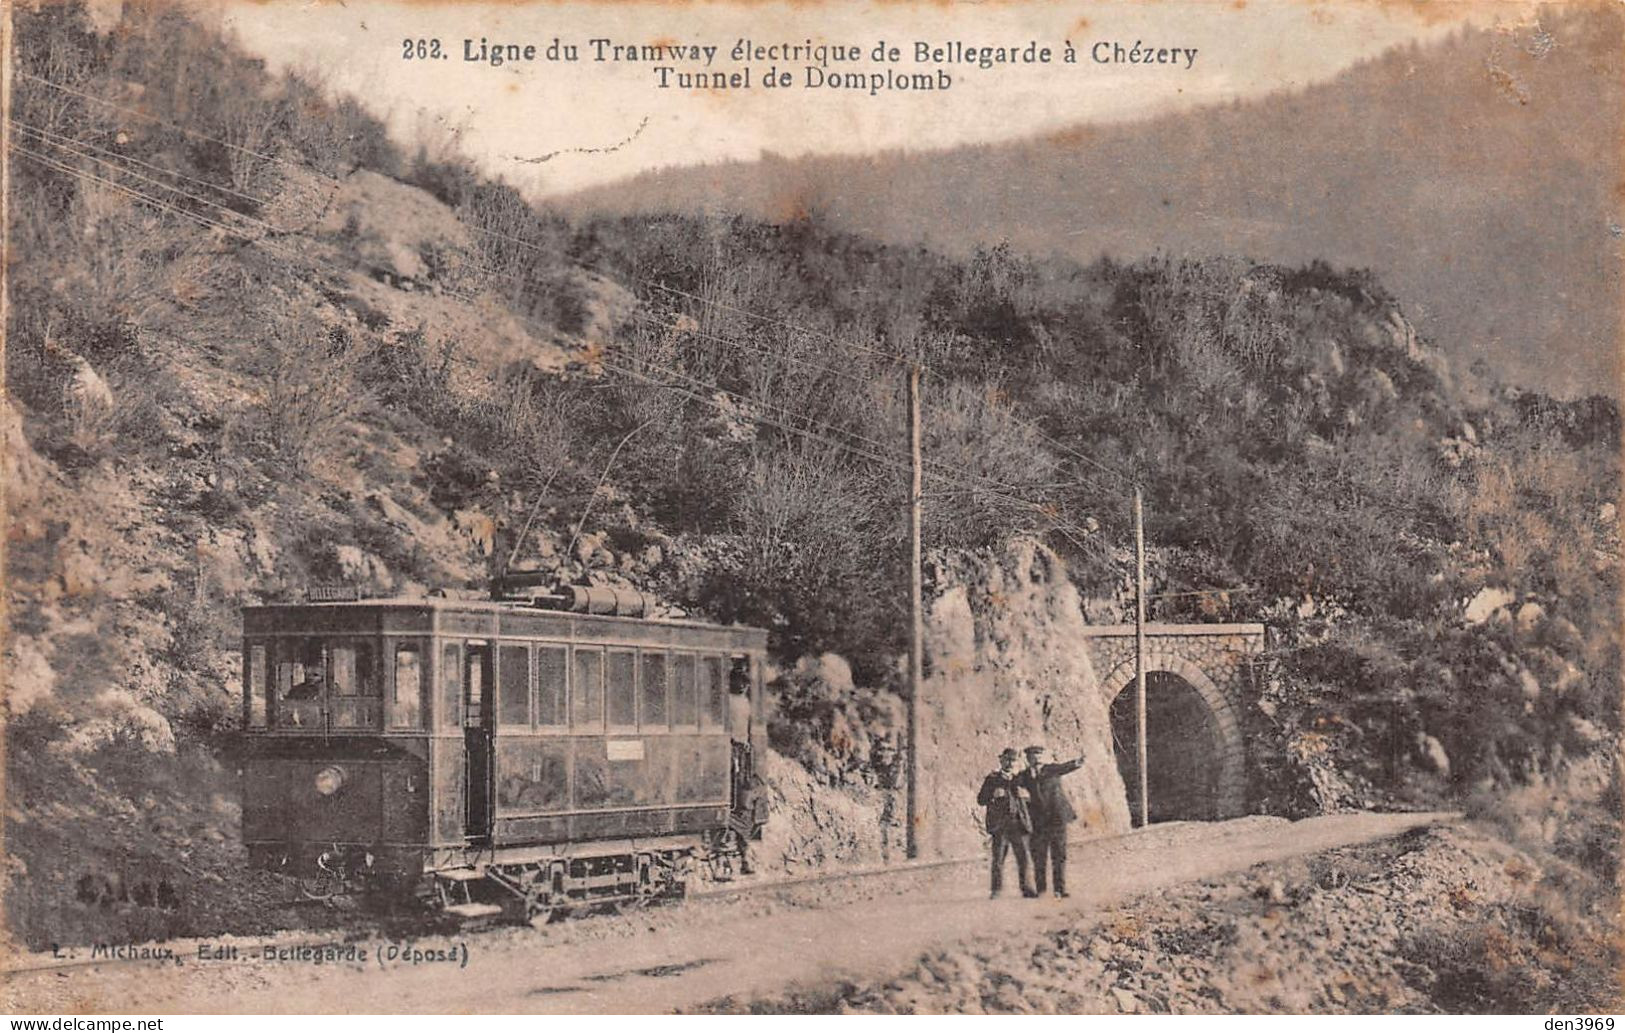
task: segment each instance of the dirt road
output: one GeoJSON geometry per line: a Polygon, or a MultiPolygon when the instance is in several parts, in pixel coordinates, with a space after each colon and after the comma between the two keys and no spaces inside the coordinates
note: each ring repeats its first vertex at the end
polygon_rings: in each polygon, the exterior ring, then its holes
{"type": "Polygon", "coordinates": [[[1076,844],[1071,863],[1073,898],[1066,900],[987,899],[980,863],[929,869],[856,891],[837,883],[784,889],[733,900],[699,901],[657,913],[589,919],[541,930],[511,929],[405,943],[360,942],[368,956],[359,960],[267,959],[259,941],[221,941],[213,947],[237,947],[236,960],[200,960],[190,943],[171,961],[13,974],[6,978],[5,1003],[19,1011],[224,1012],[451,1012],[637,1013],[689,1009],[727,995],[739,1000],[784,993],[787,988],[902,971],[928,948],[983,936],[1055,928],[1128,896],[1267,862],[1394,836],[1413,828],[1453,820],[1454,814],[1339,815],[1296,822],[1253,818],[1221,823],[1160,826],[1127,836],[1076,844]],[[385,958],[391,948],[444,953],[453,960],[413,964],[385,958]]]}

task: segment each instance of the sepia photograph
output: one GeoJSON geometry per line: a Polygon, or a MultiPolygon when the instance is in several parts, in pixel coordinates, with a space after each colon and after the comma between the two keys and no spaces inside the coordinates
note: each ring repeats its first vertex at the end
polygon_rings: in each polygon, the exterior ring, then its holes
{"type": "Polygon", "coordinates": [[[0,1011],[89,1031],[68,1017],[241,1015],[1518,1015],[1549,1030],[1610,1030],[1621,1003],[1620,337],[1625,320],[1625,9],[1615,2],[1284,0],[661,0],[0,0],[3,601],[0,611],[0,1011]]]}

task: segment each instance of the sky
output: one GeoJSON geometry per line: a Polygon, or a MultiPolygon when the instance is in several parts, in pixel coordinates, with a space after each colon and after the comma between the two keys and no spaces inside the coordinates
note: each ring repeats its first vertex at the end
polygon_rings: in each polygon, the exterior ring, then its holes
{"type": "Polygon", "coordinates": [[[213,10],[225,30],[274,69],[316,70],[331,87],[354,94],[387,120],[399,139],[458,150],[535,198],[602,184],[659,167],[761,157],[940,148],[1018,138],[1085,122],[1118,121],[1306,85],[1401,43],[1443,35],[1469,15],[1514,18],[1522,7],[1509,3],[1315,3],[1298,0],[908,3],[829,2],[483,3],[358,0],[217,0],[213,10]],[[731,51],[742,38],[760,46],[789,43],[857,47],[860,60],[828,63],[830,72],[872,74],[947,71],[950,88],[928,92],[831,88],[807,81],[806,60],[732,59],[731,51]],[[1049,64],[968,65],[915,60],[916,42],[1025,49],[1030,42],[1052,50],[1049,64]],[[593,38],[615,45],[678,44],[718,47],[710,66],[695,61],[597,61],[593,38]],[[477,55],[481,40],[536,46],[535,59],[499,65],[465,59],[465,40],[477,55]],[[675,71],[742,73],[749,66],[750,88],[684,89],[676,85],[675,71]],[[1099,62],[1116,43],[1127,56],[1177,48],[1196,56],[1162,54],[1165,63],[1099,62]],[[578,47],[576,62],[547,60],[553,41],[578,47]],[[791,74],[790,88],[763,88],[769,66],[791,74]],[[418,41],[439,41],[441,58],[419,59],[418,41]],[[898,47],[900,61],[875,62],[875,46],[898,47]],[[1076,64],[1062,61],[1067,40],[1077,49],[1076,64]],[[656,68],[672,68],[662,89],[656,68]]]}

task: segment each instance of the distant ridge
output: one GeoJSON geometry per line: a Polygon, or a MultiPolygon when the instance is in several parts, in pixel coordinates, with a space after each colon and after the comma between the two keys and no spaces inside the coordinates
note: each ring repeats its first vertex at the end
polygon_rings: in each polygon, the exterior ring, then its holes
{"type": "Polygon", "coordinates": [[[1625,35],[1617,9],[1544,10],[1538,25],[1515,30],[1468,29],[1434,45],[1398,48],[1308,89],[1111,127],[1081,126],[1027,142],[853,158],[779,158],[657,171],[560,199],[560,208],[596,212],[729,210],[782,222],[815,215],[841,227],[896,242],[923,241],[954,252],[1007,238],[1017,249],[1077,257],[1231,253],[1292,264],[1320,257],[1335,265],[1371,268],[1400,295],[1418,325],[1461,368],[1482,359],[1498,378],[1564,396],[1619,394],[1620,198],[1625,35]]]}

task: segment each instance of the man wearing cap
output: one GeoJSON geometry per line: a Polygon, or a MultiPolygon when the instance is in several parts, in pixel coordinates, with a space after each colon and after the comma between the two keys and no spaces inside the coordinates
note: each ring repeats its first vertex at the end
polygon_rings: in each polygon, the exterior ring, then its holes
{"type": "Polygon", "coordinates": [[[1031,843],[1035,870],[1035,892],[1041,896],[1046,890],[1052,865],[1054,894],[1058,897],[1068,897],[1065,876],[1067,852],[1067,826],[1078,817],[1060,778],[1082,767],[1085,758],[1081,753],[1075,760],[1054,764],[1043,764],[1045,748],[1034,744],[1026,749],[1027,768],[1017,778],[1030,798],[1032,833],[1031,843]]]}
{"type": "Polygon", "coordinates": [[[1021,783],[1021,775],[1016,770],[1017,752],[1012,748],[1005,748],[999,756],[999,768],[985,778],[977,798],[978,804],[986,808],[984,825],[992,840],[991,896],[997,898],[1002,891],[1004,858],[1008,851],[1015,854],[1021,890],[1024,897],[1038,896],[1032,885],[1028,840],[1033,827],[1028,807],[1028,791],[1021,783]]]}

